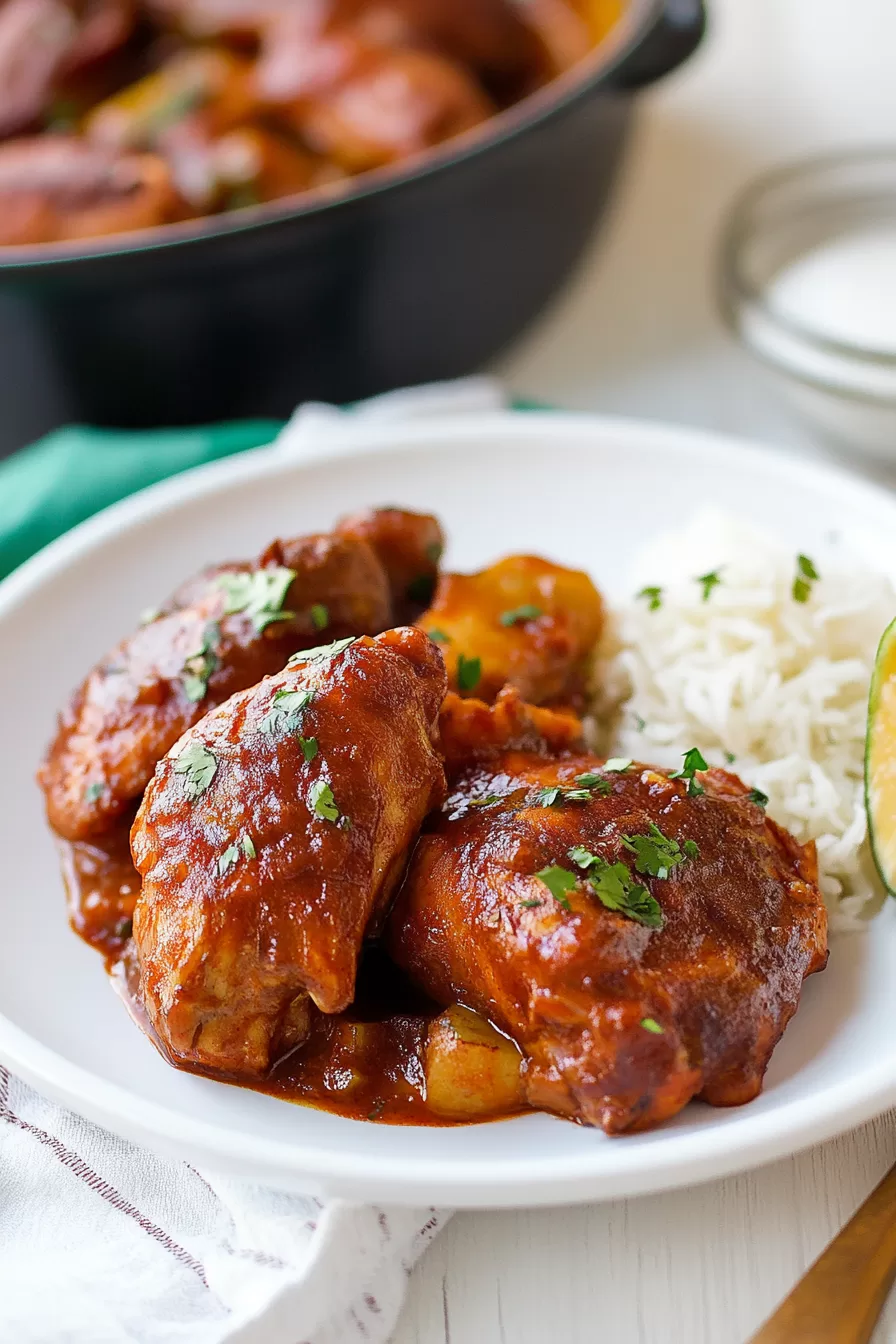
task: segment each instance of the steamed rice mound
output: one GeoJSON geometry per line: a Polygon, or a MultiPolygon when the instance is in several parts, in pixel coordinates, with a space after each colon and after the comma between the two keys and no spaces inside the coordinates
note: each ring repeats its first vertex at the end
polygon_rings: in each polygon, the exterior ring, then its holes
{"type": "Polygon", "coordinates": [[[593,732],[598,750],[677,768],[683,752],[696,745],[711,765],[725,766],[769,796],[768,814],[802,841],[817,841],[822,889],[836,928],[854,927],[877,907],[881,894],[867,843],[863,777],[868,691],[878,640],[896,612],[896,592],[886,578],[825,554],[812,557],[820,579],[808,582],[805,602],[794,599],[797,554],[733,519],[716,514],[699,516],[691,525],[652,544],[639,558],[632,594],[645,587],[661,589],[617,608],[598,653],[594,674],[593,732]],[[719,582],[699,581],[713,573],[719,582]]]}

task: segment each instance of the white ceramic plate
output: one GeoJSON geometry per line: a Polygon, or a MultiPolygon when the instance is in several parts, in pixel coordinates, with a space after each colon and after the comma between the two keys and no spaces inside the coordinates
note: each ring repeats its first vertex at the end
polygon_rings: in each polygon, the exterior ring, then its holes
{"type": "Polygon", "coordinates": [[[396,428],[355,426],[318,458],[301,464],[271,449],[190,473],[126,501],[70,533],[0,586],[0,1059],[36,1086],[129,1139],[260,1182],[365,1200],[505,1206],[582,1201],[661,1189],[746,1168],[845,1130],[896,1102],[896,903],[890,903],[865,934],[835,939],[828,971],[809,980],[800,1011],[774,1056],[762,1097],[742,1109],[718,1110],[695,1104],[662,1130],[615,1140],[543,1114],[455,1130],[398,1128],[354,1122],[180,1073],[168,1067],[130,1021],[105,979],[99,959],[67,927],[56,860],[33,775],[59,704],[93,661],[134,624],[135,615],[208,560],[254,553],[273,536],[326,528],[339,513],[359,505],[394,501],[440,513],[450,538],[449,566],[476,567],[510,551],[533,550],[588,569],[607,592],[623,593],[632,552],[651,534],[706,503],[719,503],[789,539],[795,549],[823,556],[832,532],[896,578],[896,503],[877,489],[832,470],[696,433],[580,417],[506,414],[396,428]]]}

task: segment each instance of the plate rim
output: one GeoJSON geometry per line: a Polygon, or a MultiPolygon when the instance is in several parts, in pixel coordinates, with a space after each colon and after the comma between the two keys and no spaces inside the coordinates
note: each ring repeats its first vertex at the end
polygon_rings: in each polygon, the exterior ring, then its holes
{"type": "MultiPolygon", "coordinates": [[[[365,1201],[413,1205],[442,1203],[465,1208],[569,1204],[629,1196],[694,1184],[756,1167],[849,1130],[896,1104],[896,1069],[883,1062],[759,1114],[740,1107],[736,1119],[713,1130],[668,1130],[654,1147],[627,1147],[625,1138],[600,1142],[591,1161],[579,1151],[546,1157],[539,1168],[528,1158],[508,1158],[496,1172],[486,1158],[452,1158],[449,1166],[428,1155],[399,1157],[256,1137],[247,1157],[245,1135],[207,1120],[187,1117],[172,1107],[150,1102],[66,1059],[0,1014],[0,1061],[20,1078],[98,1124],[157,1151],[271,1185],[365,1201]]],[[[613,442],[613,446],[687,453],[693,465],[711,457],[713,464],[754,464],[767,474],[803,485],[809,475],[815,487],[878,517],[882,527],[896,524],[896,504],[883,487],[834,464],[801,457],[729,435],[647,421],[575,413],[502,411],[399,423],[371,422],[349,415],[314,446],[293,447],[288,439],[178,474],[106,508],[45,547],[0,584],[0,633],[6,616],[69,561],[97,550],[121,533],[177,506],[227,490],[234,484],[373,453],[412,455],[460,439],[491,439],[495,448],[511,439],[541,440],[549,423],[552,436],[613,442]]],[[[896,918],[889,908],[880,918],[896,918]]]]}

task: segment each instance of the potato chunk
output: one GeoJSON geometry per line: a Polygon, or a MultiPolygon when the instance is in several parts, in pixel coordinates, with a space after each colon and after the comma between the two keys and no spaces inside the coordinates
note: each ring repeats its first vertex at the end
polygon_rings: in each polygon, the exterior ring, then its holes
{"type": "Polygon", "coordinates": [[[526,1106],[521,1075],[522,1058],[515,1044],[469,1009],[456,1005],[441,1014],[430,1024],[425,1053],[426,1100],[431,1112],[446,1119],[465,1120],[515,1111],[526,1106]]]}

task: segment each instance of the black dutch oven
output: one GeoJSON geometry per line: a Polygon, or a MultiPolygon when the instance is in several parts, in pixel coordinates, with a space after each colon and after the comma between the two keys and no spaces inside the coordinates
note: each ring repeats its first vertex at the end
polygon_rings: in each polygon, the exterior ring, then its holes
{"type": "Polygon", "coordinates": [[[569,274],[609,199],[627,136],[634,93],[686,60],[703,36],[703,0],[630,0],[625,16],[588,61],[480,128],[399,169],[369,173],[341,197],[312,194],[225,216],[89,242],[0,249],[0,453],[71,419],[121,427],[192,423],[241,416],[284,416],[303,398],[346,401],[406,384],[459,375],[479,366],[519,333],[569,274]]]}

